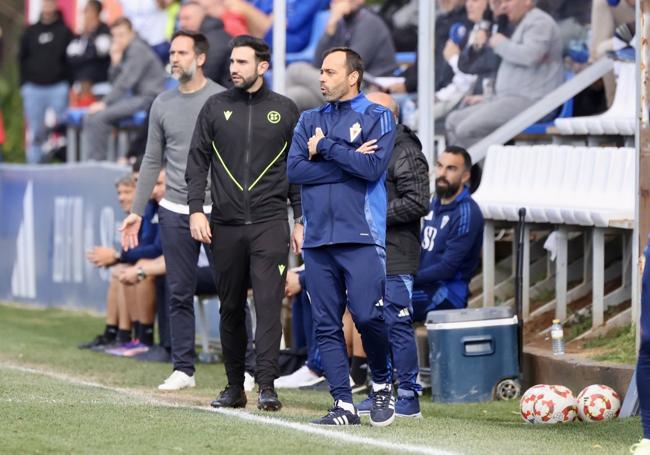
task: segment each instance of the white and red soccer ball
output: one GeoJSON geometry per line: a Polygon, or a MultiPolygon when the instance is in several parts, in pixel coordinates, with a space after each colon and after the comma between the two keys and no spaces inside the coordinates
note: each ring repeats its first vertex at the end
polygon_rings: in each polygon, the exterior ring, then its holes
{"type": "Polygon", "coordinates": [[[578,414],[581,420],[589,422],[610,420],[618,417],[620,412],[621,402],[619,394],[611,388],[605,385],[596,384],[588,386],[582,390],[578,396],[578,414]]]}
{"type": "Polygon", "coordinates": [[[577,402],[571,391],[566,387],[559,385],[550,385],[540,384],[530,388],[525,392],[520,401],[521,413],[522,418],[529,423],[542,424],[565,423],[574,421],[577,417],[577,402]]]}

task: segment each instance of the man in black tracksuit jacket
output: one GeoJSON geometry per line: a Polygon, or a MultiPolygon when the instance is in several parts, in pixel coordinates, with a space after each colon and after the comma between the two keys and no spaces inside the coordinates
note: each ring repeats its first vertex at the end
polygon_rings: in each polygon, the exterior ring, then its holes
{"type": "Polygon", "coordinates": [[[286,160],[298,114],[297,108],[291,100],[267,89],[262,76],[268,68],[270,57],[269,46],[262,40],[244,35],[233,39],[231,43],[230,73],[235,88],[209,97],[199,115],[191,143],[186,170],[191,235],[197,240],[212,244],[213,263],[218,280],[221,319],[220,332],[228,381],[228,385],[212,403],[213,407],[244,407],[247,401],[243,390],[245,353],[247,341],[244,304],[250,281],[254,293],[257,322],[255,341],[256,355],[256,381],[259,385],[258,409],[277,410],[282,406],[272,385],[278,375],[278,361],[281,332],[281,304],[284,292],[289,241],[289,228],[287,220],[287,196],[291,201],[294,218],[294,250],[298,249],[302,241],[301,209],[299,187],[289,185],[286,175],[286,160]],[[211,172],[213,210],[210,225],[203,212],[204,191],[209,167],[211,172]]]}

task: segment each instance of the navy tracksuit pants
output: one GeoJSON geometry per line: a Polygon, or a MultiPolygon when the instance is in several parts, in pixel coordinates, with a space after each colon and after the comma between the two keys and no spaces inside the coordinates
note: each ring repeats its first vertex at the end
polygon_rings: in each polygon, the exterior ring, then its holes
{"type": "Polygon", "coordinates": [[[419,368],[413,323],[413,310],[412,301],[413,275],[387,275],[386,280],[384,303],[384,316],[388,331],[393,364],[396,370],[398,382],[398,390],[415,392],[422,390],[416,381],[419,368]]]}
{"type": "Polygon", "coordinates": [[[642,279],[641,308],[640,328],[641,334],[641,339],[636,374],[637,387],[640,404],[640,412],[642,421],[644,437],[650,439],[650,236],[649,241],[644,252],[645,258],[645,266],[642,279]]]}
{"type": "Polygon", "coordinates": [[[355,324],[361,335],[363,346],[367,355],[373,381],[380,384],[389,383],[391,379],[388,338],[383,313],[383,299],[385,280],[385,251],[373,245],[355,244],[342,244],[303,249],[306,278],[306,285],[312,305],[313,319],[316,337],[321,355],[321,360],[333,399],[353,403],[349,379],[349,370],[348,357],[342,329],[342,318],[347,304],[355,324]]]}

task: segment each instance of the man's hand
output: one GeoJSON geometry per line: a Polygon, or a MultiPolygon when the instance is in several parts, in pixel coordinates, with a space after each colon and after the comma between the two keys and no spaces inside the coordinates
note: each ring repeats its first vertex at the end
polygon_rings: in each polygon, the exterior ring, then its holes
{"type": "Polygon", "coordinates": [[[479,29],[474,35],[473,39],[472,46],[476,49],[482,48],[488,41],[488,32],[485,30],[479,29]]]}
{"type": "Polygon", "coordinates": [[[317,127],[314,134],[308,141],[309,159],[311,159],[318,153],[317,148],[318,143],[321,139],[325,137],[320,127],[317,127]]]}
{"type": "Polygon", "coordinates": [[[285,297],[292,297],[300,293],[302,289],[300,284],[299,277],[298,273],[291,270],[287,272],[285,287],[285,297]]]}
{"type": "Polygon", "coordinates": [[[484,102],[485,98],[483,95],[467,95],[464,100],[465,104],[469,106],[477,104],[484,102]]]}
{"type": "Polygon", "coordinates": [[[459,46],[450,39],[448,39],[443,50],[443,57],[444,57],[446,61],[450,61],[453,57],[458,55],[460,54],[460,50],[459,46]]]}
{"type": "Polygon", "coordinates": [[[102,111],[102,110],[106,109],[106,104],[103,102],[99,101],[97,102],[93,102],[88,108],[88,113],[91,114],[102,111]]]}
{"type": "Polygon", "coordinates": [[[370,154],[375,153],[376,149],[378,148],[376,139],[372,139],[362,144],[356,151],[362,153],[366,154],[370,154]]]}
{"type": "Polygon", "coordinates": [[[117,277],[120,282],[125,285],[135,285],[140,281],[138,275],[138,266],[130,266],[120,270],[117,277]]]}
{"type": "Polygon", "coordinates": [[[190,215],[190,229],[192,238],[203,243],[211,243],[212,236],[209,222],[207,218],[204,213],[198,212],[190,215]]]}
{"type": "Polygon", "coordinates": [[[124,220],[119,230],[121,233],[121,245],[124,250],[127,251],[138,246],[138,235],[141,225],[142,217],[134,213],[130,213],[124,220]]]}
{"type": "Polygon", "coordinates": [[[500,44],[508,39],[506,36],[500,33],[496,33],[490,38],[489,43],[492,48],[495,48],[500,44]]]}
{"type": "Polygon", "coordinates": [[[351,13],[351,7],[349,2],[344,1],[342,2],[332,2],[330,6],[330,13],[328,21],[326,25],[325,33],[329,36],[333,36],[336,31],[337,23],[345,16],[351,13]]]}
{"type": "Polygon", "coordinates": [[[301,253],[303,241],[304,241],[304,225],[296,223],[294,226],[292,237],[292,247],[293,253],[297,255],[301,253]]]}
{"type": "Polygon", "coordinates": [[[392,84],[388,87],[387,91],[394,94],[401,93],[406,93],[407,91],[406,84],[403,82],[399,82],[392,84]]]}
{"type": "Polygon", "coordinates": [[[97,267],[108,267],[118,262],[117,257],[117,253],[115,249],[109,247],[97,246],[87,252],[87,259],[97,267]]]}

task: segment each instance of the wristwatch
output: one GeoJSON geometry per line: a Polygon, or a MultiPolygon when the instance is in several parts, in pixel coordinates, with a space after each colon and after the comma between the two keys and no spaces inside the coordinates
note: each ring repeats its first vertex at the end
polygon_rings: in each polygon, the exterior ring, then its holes
{"type": "Polygon", "coordinates": [[[298,224],[303,225],[304,223],[304,218],[302,215],[294,219],[294,224],[298,224]]]}
{"type": "Polygon", "coordinates": [[[143,268],[142,267],[138,267],[137,269],[137,273],[138,281],[141,281],[145,279],[146,277],[146,275],[143,268]]]}

